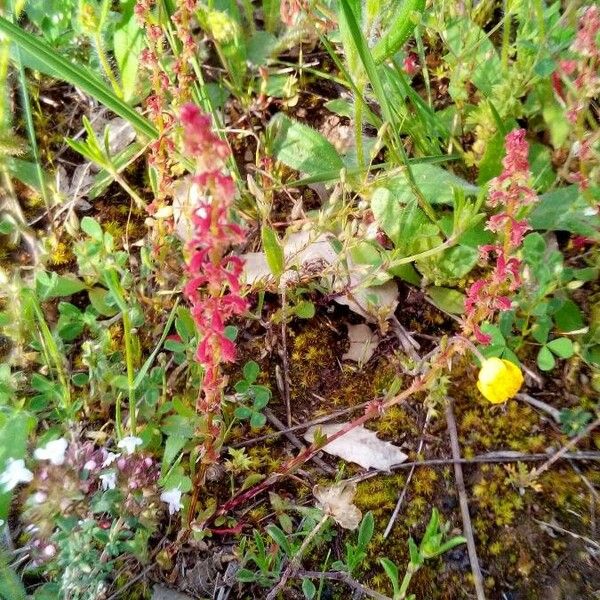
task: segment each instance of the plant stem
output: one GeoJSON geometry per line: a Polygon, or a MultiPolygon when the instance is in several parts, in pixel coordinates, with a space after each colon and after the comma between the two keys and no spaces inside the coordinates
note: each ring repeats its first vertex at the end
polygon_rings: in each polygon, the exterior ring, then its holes
{"type": "Polygon", "coordinates": [[[293,557],[276,586],[270,591],[265,600],[274,600],[279,592],[279,591],[283,589],[289,578],[294,576],[300,565],[300,561],[305,551],[329,518],[329,514],[324,514],[319,522],[309,533],[305,538],[297,553],[293,557]]]}
{"type": "Polygon", "coordinates": [[[419,569],[419,565],[410,562],[407,567],[400,589],[398,595],[394,594],[394,600],[404,600],[410,584],[411,580],[414,575],[419,569]]]}
{"type": "Polygon", "coordinates": [[[504,0],[504,14],[502,22],[503,30],[502,42],[501,57],[501,63],[503,71],[507,70],[508,64],[509,53],[510,47],[511,23],[511,17],[510,10],[511,0],[504,0]]]}
{"type": "Polygon", "coordinates": [[[132,327],[130,317],[127,310],[122,312],[123,330],[125,345],[127,376],[128,393],[129,401],[129,419],[130,431],[132,436],[136,436],[136,410],[135,387],[135,379],[133,359],[133,341],[131,331],[132,327]]]}
{"type": "Polygon", "coordinates": [[[97,31],[93,36],[93,41],[100,63],[105,74],[112,86],[113,90],[118,98],[122,99],[123,95],[118,81],[109,63],[104,49],[100,31],[97,31]]]}

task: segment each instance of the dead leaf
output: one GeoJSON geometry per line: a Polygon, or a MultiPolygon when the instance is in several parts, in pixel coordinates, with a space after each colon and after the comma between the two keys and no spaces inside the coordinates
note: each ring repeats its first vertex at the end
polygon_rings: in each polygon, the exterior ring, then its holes
{"type": "Polygon", "coordinates": [[[330,516],[343,528],[353,530],[357,528],[361,521],[362,517],[361,511],[353,504],[353,500],[356,493],[356,483],[348,481],[342,481],[331,486],[324,486],[316,485],[313,489],[313,493],[317,501],[318,505],[326,514],[330,516]]]}
{"type": "Polygon", "coordinates": [[[352,325],[348,323],[347,327],[350,344],[348,351],[342,357],[343,360],[351,360],[356,362],[360,365],[365,364],[372,356],[379,343],[379,336],[371,330],[369,326],[365,324],[352,325]]]}
{"type": "Polygon", "coordinates": [[[177,235],[182,241],[186,242],[190,240],[193,234],[194,228],[192,222],[192,216],[194,208],[198,205],[201,197],[201,189],[199,185],[193,181],[192,176],[187,176],[176,182],[173,186],[172,214],[174,222],[175,231],[177,235]]]}
{"type": "MultiPolygon", "coordinates": [[[[402,463],[407,459],[407,455],[396,446],[388,442],[378,439],[376,433],[369,430],[362,425],[351,430],[342,436],[325,445],[322,450],[347,461],[356,463],[366,469],[374,468],[379,470],[388,471],[395,465],[402,463]]],[[[328,437],[346,427],[349,423],[339,423],[314,426],[308,429],[303,438],[312,443],[317,430],[328,437]]]]}

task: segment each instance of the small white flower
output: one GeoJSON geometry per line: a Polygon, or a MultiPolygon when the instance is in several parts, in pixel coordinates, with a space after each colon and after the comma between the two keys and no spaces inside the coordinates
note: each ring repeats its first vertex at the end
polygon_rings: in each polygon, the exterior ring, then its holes
{"type": "Polygon", "coordinates": [[[4,472],[0,476],[0,486],[4,488],[4,491],[9,491],[15,488],[18,484],[31,482],[33,478],[33,473],[26,468],[23,459],[17,459],[9,458],[6,463],[4,472]]]}
{"type": "Polygon", "coordinates": [[[113,464],[121,455],[119,452],[118,454],[111,452],[109,452],[106,457],[102,464],[102,467],[105,468],[113,464]]]}
{"type": "Polygon", "coordinates": [[[54,465],[58,466],[63,464],[65,460],[65,453],[69,444],[65,438],[58,438],[60,439],[53,440],[47,443],[44,447],[36,449],[34,453],[34,457],[39,460],[48,460],[54,465]]]}
{"type": "Polygon", "coordinates": [[[90,471],[94,470],[97,466],[96,462],[93,460],[88,460],[84,465],[83,469],[89,471],[90,471]]]}
{"type": "Polygon", "coordinates": [[[102,485],[103,490],[113,490],[116,486],[116,481],[117,475],[115,471],[111,471],[103,474],[100,474],[100,478],[102,485]]]}
{"type": "Polygon", "coordinates": [[[141,445],[143,442],[143,440],[137,437],[131,436],[127,436],[121,439],[117,445],[120,448],[124,449],[129,456],[134,453],[137,446],[141,445]]]}
{"type": "Polygon", "coordinates": [[[184,507],[181,501],[182,493],[179,487],[169,490],[165,491],[160,495],[160,499],[164,502],[168,504],[169,514],[172,515],[184,507]]]}
{"type": "Polygon", "coordinates": [[[47,497],[47,494],[43,492],[36,492],[33,497],[33,501],[37,504],[41,504],[46,501],[47,497]]]}

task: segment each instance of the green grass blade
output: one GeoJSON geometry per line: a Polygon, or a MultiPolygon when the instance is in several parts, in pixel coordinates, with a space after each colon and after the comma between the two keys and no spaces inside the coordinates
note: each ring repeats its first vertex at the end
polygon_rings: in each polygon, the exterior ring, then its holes
{"type": "Polygon", "coordinates": [[[157,345],[151,354],[142,366],[134,381],[134,389],[137,389],[141,385],[157,355],[162,348],[164,342],[170,330],[172,324],[175,318],[180,299],[177,297],[157,345]]]}
{"type": "Polygon", "coordinates": [[[6,35],[17,45],[36,59],[54,73],[59,73],[63,79],[85,92],[116,114],[127,120],[140,133],[152,139],[157,137],[158,133],[152,124],[133,108],[120,99],[99,80],[84,69],[74,64],[59,54],[47,44],[4,18],[0,16],[0,32],[6,35]]]}
{"type": "Polygon", "coordinates": [[[400,137],[400,133],[394,115],[393,110],[386,93],[376,65],[365,38],[359,28],[353,11],[348,0],[340,0],[340,18],[345,20],[345,25],[349,31],[374,93],[380,105],[383,116],[393,133],[394,150],[406,168],[408,180],[413,191],[416,196],[423,211],[433,223],[437,223],[435,212],[416,184],[400,137]]]}

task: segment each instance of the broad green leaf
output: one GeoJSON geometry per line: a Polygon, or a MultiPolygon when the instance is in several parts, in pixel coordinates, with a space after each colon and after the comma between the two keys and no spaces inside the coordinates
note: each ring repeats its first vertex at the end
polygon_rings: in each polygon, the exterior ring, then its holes
{"type": "Polygon", "coordinates": [[[96,311],[102,316],[111,317],[117,314],[118,308],[107,303],[107,297],[109,296],[109,292],[105,289],[101,287],[94,287],[88,291],[88,296],[91,304],[96,311]]]}
{"type": "Polygon", "coordinates": [[[539,201],[528,218],[532,228],[540,230],[562,230],[592,238],[596,241],[600,241],[600,217],[580,194],[577,186],[573,185],[555,190],[544,194],[539,197],[539,201]]]}
{"type": "Polygon", "coordinates": [[[574,355],[574,347],[572,342],[569,338],[561,337],[562,338],[557,338],[547,343],[546,347],[559,357],[564,359],[569,358],[574,355]]]}
{"type": "Polygon", "coordinates": [[[70,275],[59,275],[55,272],[49,273],[41,270],[36,277],[36,292],[40,300],[44,301],[52,298],[65,297],[72,295],[83,290],[87,287],[85,283],[74,276],[70,275]]]}
{"type": "Polygon", "coordinates": [[[463,17],[448,25],[445,34],[450,52],[445,58],[451,68],[452,75],[449,91],[455,100],[463,100],[464,88],[464,81],[470,81],[487,96],[491,95],[493,86],[501,81],[502,73],[500,59],[493,44],[482,29],[467,17],[463,17]]]}
{"type": "Polygon", "coordinates": [[[270,120],[269,129],[273,137],[273,150],[275,157],[289,167],[310,176],[315,176],[325,172],[334,170],[340,171],[344,166],[342,159],[333,145],[317,131],[308,126],[293,120],[282,113],[278,113],[270,120]]]}
{"type": "Polygon", "coordinates": [[[541,371],[549,371],[553,369],[556,363],[555,359],[551,351],[544,345],[539,351],[537,357],[537,364],[541,371]]]}
{"type": "Polygon", "coordinates": [[[372,538],[374,531],[374,518],[372,512],[368,511],[364,516],[360,525],[358,536],[358,546],[361,548],[366,548],[372,538]]]}
{"type": "Polygon", "coordinates": [[[316,588],[314,584],[311,580],[307,578],[303,578],[302,583],[302,589],[304,596],[307,600],[312,600],[315,596],[316,592],[316,588]]]}
{"type": "Polygon", "coordinates": [[[251,360],[251,361],[246,362],[243,368],[243,372],[244,378],[247,382],[252,383],[256,380],[260,372],[260,367],[256,362],[251,360]]]}
{"type": "Polygon", "coordinates": [[[454,314],[464,314],[464,307],[465,295],[460,291],[450,288],[433,286],[428,288],[427,287],[427,292],[434,304],[439,308],[447,312],[454,314]]]}
{"type": "MultiPolygon", "coordinates": [[[[478,187],[442,168],[432,164],[421,163],[411,165],[412,173],[416,184],[426,199],[431,204],[445,204],[452,205],[454,200],[453,188],[455,187],[463,190],[467,196],[475,196],[479,191],[478,187]]],[[[400,174],[389,179],[385,186],[400,197],[408,199],[414,195],[410,188],[408,179],[405,174],[400,174]]]]}
{"type": "Polygon", "coordinates": [[[165,444],[161,469],[162,474],[165,475],[175,459],[186,443],[189,438],[179,435],[174,434],[167,437],[165,444]]]}
{"type": "Polygon", "coordinates": [[[271,272],[276,278],[280,277],[284,270],[284,251],[276,232],[271,228],[265,225],[261,226],[261,239],[266,258],[267,263],[271,272]]]}
{"type": "MultiPolygon", "coordinates": [[[[7,157],[2,160],[6,160],[6,165],[11,174],[24,184],[40,192],[40,184],[38,172],[38,167],[35,163],[23,160],[13,157],[7,157]]],[[[46,172],[44,177],[47,182],[51,179],[46,172]]]]}
{"type": "Polygon", "coordinates": [[[308,301],[301,301],[295,305],[294,309],[294,313],[299,317],[303,319],[309,319],[314,317],[316,311],[315,306],[312,302],[308,301]]]}
{"type": "Polygon", "coordinates": [[[584,318],[580,308],[571,300],[565,300],[557,311],[554,312],[553,317],[557,327],[561,333],[570,333],[582,330],[585,326],[584,318]]]}
{"type": "Polygon", "coordinates": [[[134,12],[135,0],[128,0],[121,5],[121,19],[115,28],[113,39],[113,49],[117,65],[119,69],[124,102],[130,103],[134,100],[139,77],[139,56],[144,44],[144,36],[143,31],[137,22],[137,18],[134,12]]]}
{"type": "Polygon", "coordinates": [[[102,228],[98,221],[93,218],[88,216],[84,216],[80,223],[81,229],[89,236],[93,239],[97,241],[103,241],[103,233],[102,228]]]}

